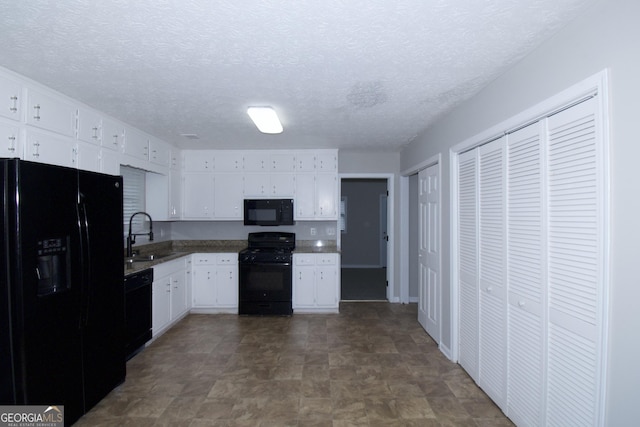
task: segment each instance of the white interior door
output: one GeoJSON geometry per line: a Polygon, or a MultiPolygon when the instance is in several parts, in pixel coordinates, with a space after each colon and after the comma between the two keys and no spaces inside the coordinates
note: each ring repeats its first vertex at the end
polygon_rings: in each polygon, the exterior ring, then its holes
{"type": "Polygon", "coordinates": [[[440,188],[439,171],[439,165],[435,164],[419,172],[419,248],[419,293],[418,316],[419,322],[437,343],[440,339],[440,297],[441,293],[440,284],[440,215],[439,192],[440,188]]]}

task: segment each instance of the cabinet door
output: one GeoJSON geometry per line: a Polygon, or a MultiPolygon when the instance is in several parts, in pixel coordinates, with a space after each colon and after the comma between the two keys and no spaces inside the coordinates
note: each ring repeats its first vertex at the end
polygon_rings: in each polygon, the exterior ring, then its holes
{"type": "Polygon", "coordinates": [[[265,173],[263,174],[252,173],[244,174],[244,197],[265,197],[269,195],[269,186],[270,184],[269,175],[265,173]]]}
{"type": "Polygon", "coordinates": [[[303,150],[295,152],[295,172],[315,172],[315,151],[309,150],[303,150]]]}
{"type": "Polygon", "coordinates": [[[152,335],[155,336],[170,322],[171,295],[171,284],[169,275],[154,281],[152,285],[152,335]]]}
{"type": "Polygon", "coordinates": [[[105,149],[103,145],[101,152],[101,171],[106,174],[115,175],[120,175],[120,161],[119,154],[115,151],[109,149],[105,149]]]}
{"type": "Polygon", "coordinates": [[[213,152],[206,150],[188,150],[183,153],[184,167],[185,172],[212,172],[214,164],[213,152]]]}
{"type": "Polygon", "coordinates": [[[19,121],[21,120],[21,104],[22,86],[21,84],[10,79],[7,79],[0,75],[0,116],[14,120],[19,121]]]}
{"type": "Polygon", "coordinates": [[[270,195],[274,197],[280,197],[293,198],[295,193],[295,183],[294,174],[284,173],[276,173],[270,175],[270,195]]]}
{"type": "Polygon", "coordinates": [[[291,151],[277,151],[271,153],[269,157],[269,162],[268,166],[270,171],[277,172],[293,172],[295,164],[295,154],[291,151]]]}
{"type": "Polygon", "coordinates": [[[76,165],[78,169],[96,172],[101,172],[101,151],[100,147],[93,144],[83,142],[79,141],[77,144],[76,159],[76,165]]]}
{"type": "Polygon", "coordinates": [[[241,174],[223,173],[225,174],[215,174],[214,193],[214,218],[219,219],[225,219],[238,220],[243,218],[243,183],[241,174]]]}
{"type": "Polygon", "coordinates": [[[192,288],[193,298],[193,307],[211,307],[215,306],[216,302],[215,272],[213,271],[213,266],[204,266],[200,267],[194,266],[192,272],[192,276],[193,284],[192,288]]]}
{"type": "Polygon", "coordinates": [[[315,215],[316,200],[315,179],[315,174],[296,174],[295,179],[295,202],[294,200],[295,215],[297,220],[314,219],[315,215]]]}
{"type": "Polygon", "coordinates": [[[77,109],[75,105],[65,99],[52,94],[48,94],[29,88],[27,98],[27,109],[26,120],[27,124],[41,128],[71,137],[75,137],[75,129],[77,109]]]}
{"type": "Polygon", "coordinates": [[[269,170],[268,165],[268,151],[262,150],[257,150],[253,151],[245,151],[243,154],[243,167],[246,172],[264,172],[269,170]]]}
{"type": "Polygon", "coordinates": [[[170,219],[177,219],[181,218],[182,210],[182,176],[179,170],[175,170],[171,169],[169,173],[169,210],[168,214],[170,219]]]}
{"type": "Polygon", "coordinates": [[[315,307],[315,266],[310,265],[308,266],[300,266],[296,265],[294,268],[293,277],[293,308],[310,307],[315,307]]]}
{"type": "Polygon", "coordinates": [[[97,145],[101,145],[102,135],[102,117],[96,112],[85,107],[78,109],[77,136],[78,140],[97,145]]]}
{"type": "Polygon", "coordinates": [[[125,131],[124,153],[137,159],[148,161],[149,159],[149,138],[144,133],[132,128],[126,128],[125,131]]]}
{"type": "Polygon", "coordinates": [[[25,160],[28,160],[62,166],[75,167],[75,158],[74,153],[75,145],[73,140],[62,137],[32,131],[28,131],[26,135],[25,160]]]}
{"type": "Polygon", "coordinates": [[[327,151],[320,151],[316,152],[316,160],[315,164],[317,172],[337,172],[337,154],[335,150],[329,150],[327,151]]]}
{"type": "Polygon", "coordinates": [[[235,150],[224,150],[220,151],[216,151],[214,155],[214,170],[217,172],[236,172],[241,173],[243,169],[243,152],[235,150]]]}
{"type": "Polygon", "coordinates": [[[174,320],[186,312],[187,308],[187,288],[186,283],[185,270],[180,270],[175,272],[171,276],[171,320],[174,320]]]}
{"type": "Polygon", "coordinates": [[[338,192],[337,183],[337,176],[334,174],[317,174],[316,179],[316,194],[318,205],[316,212],[316,216],[319,218],[328,219],[337,219],[337,196],[338,192]]]}
{"type": "Polygon", "coordinates": [[[233,308],[238,306],[238,279],[237,266],[222,266],[218,265],[216,269],[216,289],[217,297],[216,306],[224,308],[233,308]]]}
{"type": "Polygon", "coordinates": [[[124,126],[119,123],[103,117],[102,126],[102,146],[111,150],[117,151],[121,151],[124,143],[124,126]]]}
{"type": "Polygon", "coordinates": [[[185,173],[183,178],[184,212],[183,219],[210,219],[213,215],[213,196],[214,180],[212,175],[208,174],[193,174],[185,173]]]}
{"type": "Polygon", "coordinates": [[[11,124],[6,124],[0,121],[0,157],[23,157],[21,140],[19,127],[11,124]]]}
{"type": "Polygon", "coordinates": [[[316,278],[316,303],[318,307],[337,307],[339,302],[339,296],[338,298],[339,291],[338,270],[336,265],[320,265],[317,267],[316,278]]]}
{"type": "Polygon", "coordinates": [[[169,167],[170,165],[170,155],[171,157],[170,147],[165,143],[155,138],[149,138],[149,161],[155,164],[162,166],[169,167]]]}

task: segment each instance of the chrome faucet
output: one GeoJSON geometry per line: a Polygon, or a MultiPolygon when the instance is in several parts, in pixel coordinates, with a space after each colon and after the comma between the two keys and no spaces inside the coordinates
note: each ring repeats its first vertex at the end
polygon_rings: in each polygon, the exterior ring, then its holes
{"type": "Polygon", "coordinates": [[[129,222],[129,226],[128,235],[126,241],[126,257],[132,257],[133,255],[132,245],[136,243],[135,236],[142,235],[149,235],[149,241],[153,241],[153,222],[151,216],[145,212],[139,211],[131,215],[129,222]],[[149,233],[132,233],[132,222],[134,217],[139,214],[147,216],[149,220],[149,233]]]}

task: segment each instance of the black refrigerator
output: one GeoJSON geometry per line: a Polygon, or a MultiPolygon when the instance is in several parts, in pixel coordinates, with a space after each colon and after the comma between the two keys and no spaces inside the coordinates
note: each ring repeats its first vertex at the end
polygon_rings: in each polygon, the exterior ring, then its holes
{"type": "Polygon", "coordinates": [[[122,178],[68,168],[12,159],[0,159],[2,214],[0,249],[0,405],[64,405],[65,425],[72,424],[125,379],[123,252],[123,225],[122,178]]]}

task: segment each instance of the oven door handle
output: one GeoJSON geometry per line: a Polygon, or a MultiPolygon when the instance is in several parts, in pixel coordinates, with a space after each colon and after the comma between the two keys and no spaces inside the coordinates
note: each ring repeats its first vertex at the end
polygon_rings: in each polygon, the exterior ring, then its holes
{"type": "Polygon", "coordinates": [[[285,262],[287,263],[279,262],[244,262],[242,261],[240,262],[243,267],[245,266],[250,267],[250,266],[269,267],[273,266],[282,267],[289,267],[293,264],[290,262],[285,262]]]}

